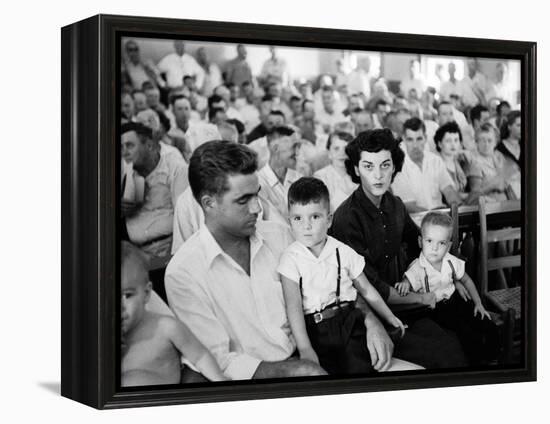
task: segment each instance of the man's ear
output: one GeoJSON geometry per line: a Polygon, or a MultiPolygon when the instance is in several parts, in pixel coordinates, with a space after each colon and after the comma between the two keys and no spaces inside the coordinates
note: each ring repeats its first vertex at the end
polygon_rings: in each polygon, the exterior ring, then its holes
{"type": "Polygon", "coordinates": [[[215,197],[209,194],[205,194],[201,197],[200,202],[200,204],[204,211],[205,210],[210,209],[214,207],[216,203],[216,201],[215,197]]]}
{"type": "Polygon", "coordinates": [[[418,237],[418,243],[420,248],[422,248],[422,237],[420,234],[418,237]]]}
{"type": "Polygon", "coordinates": [[[354,166],[354,170],[357,177],[360,177],[360,175],[359,171],[358,166],[354,166]]]}
{"type": "Polygon", "coordinates": [[[330,211],[327,217],[328,224],[329,228],[331,227],[333,219],[333,215],[330,211]]]}

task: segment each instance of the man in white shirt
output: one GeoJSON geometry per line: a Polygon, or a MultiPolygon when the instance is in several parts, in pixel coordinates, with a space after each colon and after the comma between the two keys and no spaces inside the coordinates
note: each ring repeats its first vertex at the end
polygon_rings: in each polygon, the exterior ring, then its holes
{"type": "Polygon", "coordinates": [[[268,222],[256,224],[261,209],[258,197],[260,187],[256,170],[256,155],[246,146],[223,142],[209,142],[199,147],[190,159],[189,176],[193,195],[204,211],[205,225],[181,246],[168,265],[165,279],[169,305],[179,319],[185,323],[214,356],[225,375],[233,380],[318,375],[326,373],[315,363],[298,359],[289,360],[296,348],[286,316],[282,290],[276,270],[281,253],[292,241],[289,233],[284,227],[268,222]]]}
{"type": "Polygon", "coordinates": [[[337,123],[350,120],[341,111],[336,108],[336,102],[335,91],[329,87],[322,90],[322,108],[317,113],[317,121],[322,127],[324,132],[327,134],[331,133],[337,123]]]}
{"type": "Polygon", "coordinates": [[[202,88],[205,74],[203,69],[190,54],[185,53],[185,43],[181,40],[175,40],[174,43],[175,52],[169,54],[160,60],[157,66],[160,73],[164,73],[166,77],[167,86],[171,89],[183,86],[183,76],[188,75],[195,76],[197,86],[202,88]]]}
{"type": "MultiPolygon", "coordinates": [[[[178,197],[184,191],[188,184],[187,173],[187,166],[181,157],[174,154],[162,154],[160,144],[153,136],[152,129],[140,123],[128,123],[121,126],[121,148],[122,156],[125,162],[132,165],[134,173],[144,180],[143,195],[135,196],[134,200],[123,198],[121,202],[121,211],[124,219],[123,224],[130,241],[141,249],[149,257],[149,270],[158,270],[155,276],[151,276],[154,288],[161,297],[166,298],[163,285],[164,269],[170,257],[172,241],[172,231],[174,208],[178,197]]],[[[130,183],[129,178],[135,179],[136,175],[127,174],[125,185],[130,183]]]]}
{"type": "Polygon", "coordinates": [[[400,87],[401,94],[406,98],[409,98],[410,92],[413,88],[416,92],[418,98],[423,94],[426,88],[426,85],[420,73],[420,62],[416,59],[410,60],[409,72],[409,76],[401,82],[400,87]]]}
{"type": "Polygon", "coordinates": [[[189,99],[182,95],[177,95],[172,98],[172,110],[174,117],[174,123],[167,135],[172,138],[176,147],[181,151],[185,159],[188,160],[191,154],[198,146],[207,141],[222,139],[216,126],[212,124],[201,122],[190,123],[190,118],[192,109],[189,99]]]}
{"type": "Polygon", "coordinates": [[[448,204],[455,203],[460,203],[460,199],[453,187],[453,182],[442,159],[437,155],[425,150],[426,136],[424,123],[418,118],[411,118],[404,123],[404,142],[406,150],[406,154],[402,170],[396,176],[392,185],[392,193],[401,198],[410,214],[411,213],[443,207],[443,195],[448,204]]]}
{"type": "Polygon", "coordinates": [[[258,175],[261,187],[259,195],[264,201],[274,206],[282,218],[286,220],[288,213],[287,197],[289,188],[292,183],[299,179],[302,175],[295,171],[297,154],[300,145],[296,133],[291,128],[285,127],[274,127],[267,135],[267,145],[270,155],[268,163],[259,170],[258,175]]]}

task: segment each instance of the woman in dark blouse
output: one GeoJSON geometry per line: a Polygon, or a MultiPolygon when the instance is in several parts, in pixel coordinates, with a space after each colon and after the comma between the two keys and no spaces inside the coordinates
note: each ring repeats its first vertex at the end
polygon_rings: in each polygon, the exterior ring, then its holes
{"type": "MultiPolygon", "coordinates": [[[[388,304],[407,303],[421,305],[435,305],[435,298],[432,293],[424,294],[410,293],[406,296],[400,296],[393,286],[400,281],[405,270],[411,260],[418,256],[419,252],[418,240],[419,230],[409,216],[401,199],[392,195],[389,190],[392,181],[403,165],[404,154],[389,129],[380,129],[360,133],[346,148],[347,157],[346,168],[353,181],[361,186],[335,211],[330,235],[349,245],[366,259],[365,274],[388,304]]],[[[464,366],[466,362],[464,354],[456,336],[444,330],[431,320],[418,314],[401,317],[407,321],[409,328],[404,337],[399,340],[395,348],[396,357],[417,363],[427,368],[448,368],[464,366]]]]}

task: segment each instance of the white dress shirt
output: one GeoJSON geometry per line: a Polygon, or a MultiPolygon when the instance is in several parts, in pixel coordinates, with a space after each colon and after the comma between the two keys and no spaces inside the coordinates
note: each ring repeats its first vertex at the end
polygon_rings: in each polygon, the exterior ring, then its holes
{"type": "Polygon", "coordinates": [[[282,256],[277,270],[280,274],[297,283],[302,277],[302,301],[304,313],[308,314],[320,311],[336,301],[336,295],[338,271],[338,264],[336,254],[336,248],[339,252],[341,268],[340,273],[340,301],[356,301],[357,292],[352,283],[363,271],[365,264],[364,258],[348,246],[328,235],[326,243],[318,258],[311,251],[301,243],[296,241],[285,250],[282,256]]]}
{"type": "Polygon", "coordinates": [[[336,210],[341,203],[345,200],[358,188],[358,184],[353,183],[350,176],[348,174],[342,175],[335,169],[333,165],[329,165],[315,172],[313,176],[324,182],[328,189],[330,197],[330,205],[332,214],[336,210]]]}
{"type": "Polygon", "coordinates": [[[194,121],[196,122],[190,122],[187,131],[185,132],[180,128],[176,126],[173,126],[168,133],[169,136],[184,138],[187,142],[191,153],[202,144],[208,141],[221,140],[221,138],[217,126],[213,124],[194,121]]]}
{"type": "Polygon", "coordinates": [[[453,182],[447,171],[445,164],[439,156],[424,150],[424,156],[421,168],[406,155],[403,166],[402,171],[396,175],[391,187],[393,194],[401,198],[404,203],[415,201],[418,206],[430,210],[443,206],[442,191],[447,187],[453,187],[453,182]]]}
{"type": "Polygon", "coordinates": [[[165,284],[169,305],[179,319],[186,324],[214,356],[225,375],[234,380],[251,379],[261,361],[280,361],[289,358],[296,348],[287,319],[282,289],[276,270],[282,251],[293,242],[290,233],[282,226],[269,222],[257,223],[256,234],[250,237],[250,276],[230,256],[223,251],[205,225],[180,247],[170,262],[166,270],[165,284]]]}
{"type": "Polygon", "coordinates": [[[283,183],[281,183],[270,166],[267,164],[258,171],[258,176],[261,189],[259,195],[263,200],[271,204],[280,214],[285,220],[288,216],[288,204],[287,200],[288,190],[291,184],[303,176],[293,169],[288,168],[283,183]]]}
{"type": "Polygon", "coordinates": [[[419,258],[413,261],[405,273],[405,275],[411,284],[413,291],[420,293],[426,293],[425,281],[427,276],[429,292],[435,293],[437,302],[451,297],[455,290],[455,287],[452,276],[452,269],[449,264],[449,260],[454,268],[456,279],[461,280],[465,273],[465,262],[448,253],[444,257],[442,262],[441,271],[436,270],[421,251],[419,258]]]}
{"type": "Polygon", "coordinates": [[[194,76],[197,87],[203,87],[204,76],[205,72],[191,55],[185,53],[181,56],[174,52],[167,55],[157,65],[160,72],[166,74],[167,84],[169,88],[175,88],[183,86],[183,77],[187,75],[194,76]]]}

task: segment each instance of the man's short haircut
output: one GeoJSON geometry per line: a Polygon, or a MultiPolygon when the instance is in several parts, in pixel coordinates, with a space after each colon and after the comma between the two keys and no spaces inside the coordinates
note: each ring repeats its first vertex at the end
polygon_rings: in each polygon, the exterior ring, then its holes
{"type": "Polygon", "coordinates": [[[132,97],[133,97],[137,94],[141,94],[145,95],[145,94],[142,90],[138,89],[134,89],[132,92],[132,97]]]}
{"type": "Polygon", "coordinates": [[[387,106],[389,104],[386,100],[382,99],[380,99],[376,101],[375,106],[375,110],[377,109],[379,105],[387,106]]]}
{"type": "Polygon", "coordinates": [[[482,133],[484,133],[493,132],[496,141],[498,144],[500,137],[500,131],[493,125],[489,122],[485,122],[487,123],[482,124],[476,133],[475,136],[476,141],[478,141],[478,136],[482,133]]]}
{"type": "Polygon", "coordinates": [[[236,128],[239,135],[244,133],[245,131],[245,127],[243,123],[240,120],[236,119],[227,119],[226,122],[232,125],[236,128]]]}
{"type": "Polygon", "coordinates": [[[292,136],[295,132],[293,129],[287,126],[277,126],[268,131],[268,132],[266,136],[268,143],[271,143],[273,140],[281,138],[287,136],[292,136]]]}
{"type": "Polygon", "coordinates": [[[181,99],[185,99],[189,102],[190,102],[189,98],[186,96],[182,94],[174,94],[176,95],[172,95],[170,99],[170,103],[173,107],[175,105],[176,101],[177,101],[181,99]]]}
{"type": "Polygon", "coordinates": [[[459,125],[454,121],[450,121],[438,128],[434,136],[434,142],[436,146],[437,151],[441,151],[440,144],[445,134],[450,133],[454,134],[458,133],[460,142],[462,142],[462,135],[459,125]]]}
{"type": "Polygon", "coordinates": [[[417,117],[413,117],[405,121],[403,125],[403,134],[408,129],[415,132],[422,129],[422,133],[426,134],[426,129],[425,125],[423,121],[417,117]]]}
{"type": "Polygon", "coordinates": [[[212,94],[208,99],[208,108],[212,108],[212,106],[214,103],[218,103],[223,101],[225,104],[225,100],[220,96],[216,94],[212,94]]]}
{"type": "Polygon", "coordinates": [[[228,183],[228,176],[241,174],[249,175],[257,171],[257,154],[251,149],[245,145],[233,143],[225,141],[210,141],[201,145],[195,149],[189,161],[189,183],[194,197],[200,205],[201,203],[200,198],[206,194],[214,196],[220,196],[229,190],[228,183]]]}
{"type": "Polygon", "coordinates": [[[482,112],[488,111],[488,108],[482,105],[479,104],[471,108],[470,113],[470,120],[472,124],[476,120],[480,120],[482,112]]]}
{"type": "Polygon", "coordinates": [[[295,204],[305,205],[311,203],[318,203],[325,202],[328,211],[330,207],[330,195],[327,187],[320,179],[312,177],[302,177],[296,181],[289,187],[288,196],[288,205],[289,207],[295,204]]]}
{"type": "Polygon", "coordinates": [[[305,105],[308,103],[312,103],[312,104],[314,103],[313,100],[309,99],[304,99],[302,103],[302,111],[306,110],[305,109],[305,105]]]}
{"type": "MultiPolygon", "coordinates": [[[[129,242],[127,241],[121,241],[121,263],[122,267],[129,262],[133,261],[131,266],[135,269],[136,268],[146,276],[148,277],[148,268],[147,261],[143,252],[138,248],[129,242]]],[[[148,282],[148,278],[143,278],[142,281],[148,282]]]]}
{"type": "Polygon", "coordinates": [[[208,109],[208,116],[209,122],[212,122],[216,117],[217,113],[221,112],[225,113],[225,111],[223,108],[217,107],[213,107],[208,109]]]}
{"type": "Polygon", "coordinates": [[[360,177],[355,174],[355,166],[358,166],[362,151],[376,153],[385,150],[390,152],[394,167],[394,172],[392,176],[392,181],[397,173],[401,171],[405,156],[404,151],[399,147],[399,143],[395,138],[390,129],[385,128],[383,129],[377,129],[369,130],[359,133],[352,142],[348,143],[345,150],[348,158],[345,162],[346,170],[354,183],[360,184],[360,177]]]}
{"type": "Polygon", "coordinates": [[[337,138],[343,140],[347,143],[350,143],[354,139],[353,135],[347,132],[341,131],[337,131],[339,132],[334,132],[329,135],[326,146],[327,150],[329,150],[332,144],[334,138],[337,138]]]}
{"type": "Polygon", "coordinates": [[[506,106],[510,109],[511,109],[511,107],[510,103],[504,100],[499,103],[496,108],[496,111],[498,115],[501,115],[502,108],[506,106]]]}
{"type": "Polygon", "coordinates": [[[450,215],[440,212],[433,211],[427,213],[422,220],[421,225],[422,232],[426,226],[431,225],[435,225],[440,226],[446,228],[450,230],[450,234],[452,234],[453,220],[450,215]]]}
{"type": "Polygon", "coordinates": [[[128,122],[121,125],[121,135],[125,134],[125,133],[133,131],[137,134],[139,139],[143,143],[148,139],[153,140],[153,134],[152,129],[141,123],[135,122],[128,122]]]}
{"type": "Polygon", "coordinates": [[[141,90],[144,92],[151,89],[155,89],[156,88],[154,84],[151,81],[147,80],[142,83],[141,90]]]}
{"type": "Polygon", "coordinates": [[[270,95],[270,94],[266,94],[262,97],[261,102],[273,101],[271,100],[273,100],[273,96],[270,95]]]}
{"type": "Polygon", "coordinates": [[[270,115],[274,115],[282,117],[285,122],[286,120],[286,118],[284,114],[281,110],[276,109],[272,109],[269,113],[270,115]]]}

